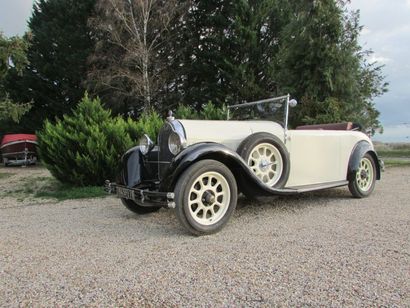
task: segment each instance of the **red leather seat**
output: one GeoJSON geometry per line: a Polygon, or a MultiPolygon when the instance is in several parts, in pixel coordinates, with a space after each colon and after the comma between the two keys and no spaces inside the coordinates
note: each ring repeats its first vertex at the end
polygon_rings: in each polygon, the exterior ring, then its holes
{"type": "Polygon", "coordinates": [[[343,123],[331,123],[327,124],[309,125],[305,125],[296,127],[296,130],[360,130],[360,126],[351,122],[347,122],[343,123]]]}

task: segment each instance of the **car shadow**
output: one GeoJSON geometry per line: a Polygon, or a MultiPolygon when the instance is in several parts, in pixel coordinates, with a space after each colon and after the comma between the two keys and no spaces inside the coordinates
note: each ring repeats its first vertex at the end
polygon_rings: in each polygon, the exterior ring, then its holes
{"type": "MultiPolygon", "coordinates": [[[[351,195],[347,188],[335,188],[325,190],[317,191],[294,195],[284,196],[261,197],[256,200],[251,200],[242,195],[239,196],[236,211],[231,219],[231,223],[234,223],[236,218],[246,215],[256,215],[265,211],[294,212],[299,211],[313,207],[325,207],[331,202],[337,200],[352,200],[351,195]]],[[[125,209],[120,215],[125,222],[135,222],[135,232],[149,234],[150,237],[192,237],[180,224],[173,210],[161,209],[158,212],[142,215],[135,214],[125,209]]]]}
{"type": "Polygon", "coordinates": [[[237,210],[238,211],[244,210],[249,207],[271,206],[283,208],[284,210],[291,209],[299,209],[323,205],[334,200],[352,200],[352,197],[347,188],[333,188],[322,190],[309,192],[292,195],[282,196],[277,195],[265,197],[260,197],[256,199],[247,199],[244,195],[240,195],[238,199],[237,210]]]}

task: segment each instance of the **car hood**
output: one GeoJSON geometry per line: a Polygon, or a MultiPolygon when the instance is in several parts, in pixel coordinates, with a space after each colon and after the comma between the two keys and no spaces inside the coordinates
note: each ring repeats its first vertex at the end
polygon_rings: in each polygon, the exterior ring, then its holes
{"type": "Polygon", "coordinates": [[[280,124],[270,121],[225,121],[221,120],[217,121],[199,120],[179,120],[183,126],[186,134],[187,145],[203,142],[214,142],[222,144],[235,151],[236,151],[242,141],[250,135],[260,132],[268,132],[282,139],[284,135],[284,129],[280,124]]]}

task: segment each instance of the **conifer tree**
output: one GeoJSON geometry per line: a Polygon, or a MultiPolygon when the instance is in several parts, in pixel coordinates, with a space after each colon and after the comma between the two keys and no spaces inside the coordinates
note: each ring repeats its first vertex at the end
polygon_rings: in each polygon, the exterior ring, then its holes
{"type": "Polygon", "coordinates": [[[19,128],[31,131],[41,127],[42,122],[46,118],[52,119],[56,116],[61,116],[71,110],[81,98],[84,92],[83,81],[86,77],[87,59],[93,47],[90,30],[87,24],[89,18],[93,11],[95,0],[40,0],[35,2],[32,15],[28,22],[31,35],[31,44],[28,50],[27,56],[29,63],[24,71],[22,77],[15,75],[7,81],[10,92],[10,97],[18,101],[33,101],[33,106],[29,113],[22,118],[19,128]]]}
{"type": "Polygon", "coordinates": [[[380,126],[378,119],[379,112],[375,109],[372,99],[386,91],[387,86],[381,73],[381,67],[376,64],[369,64],[366,60],[367,52],[362,50],[358,42],[359,33],[361,29],[358,12],[349,13],[343,1],[328,0],[316,1],[294,1],[289,1],[288,21],[281,32],[281,46],[277,58],[279,75],[278,76],[282,92],[288,92],[297,97],[301,104],[293,113],[292,124],[307,124],[346,121],[355,121],[367,128],[374,130],[380,126]]]}
{"type": "Polygon", "coordinates": [[[26,54],[29,43],[28,37],[22,37],[16,36],[8,38],[0,32],[0,132],[5,132],[5,123],[10,120],[18,123],[21,117],[30,109],[31,105],[28,103],[18,103],[14,102],[10,99],[6,83],[8,77],[11,71],[15,74],[21,74],[24,67],[28,62],[26,54]]]}
{"type": "Polygon", "coordinates": [[[187,17],[186,27],[182,39],[185,43],[184,57],[182,66],[184,102],[189,103],[203,104],[210,100],[218,104],[231,103],[261,98],[274,94],[277,88],[274,66],[275,55],[278,48],[278,30],[281,26],[281,11],[275,0],[264,0],[255,2],[244,0],[237,1],[214,0],[210,1],[194,1],[187,17]]]}

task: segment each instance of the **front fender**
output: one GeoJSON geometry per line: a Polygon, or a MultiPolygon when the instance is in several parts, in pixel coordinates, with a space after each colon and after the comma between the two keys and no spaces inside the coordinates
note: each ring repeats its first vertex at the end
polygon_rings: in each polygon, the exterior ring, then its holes
{"type": "Polygon", "coordinates": [[[353,180],[359,167],[359,165],[360,161],[365,154],[368,153],[371,155],[374,160],[376,167],[376,179],[380,181],[381,175],[381,168],[379,159],[376,153],[373,148],[369,143],[369,142],[363,140],[363,141],[358,142],[354,148],[350,157],[349,162],[347,176],[347,180],[353,180]]]}
{"type": "Polygon", "coordinates": [[[263,195],[282,194],[280,195],[294,194],[296,190],[288,189],[276,189],[265,186],[253,173],[242,158],[235,152],[223,145],[211,142],[204,143],[198,143],[188,147],[176,156],[171,163],[161,183],[161,191],[173,191],[176,184],[183,172],[196,162],[205,159],[212,159],[220,162],[226,165],[234,175],[240,190],[245,185],[256,193],[254,195],[263,195]]]}

